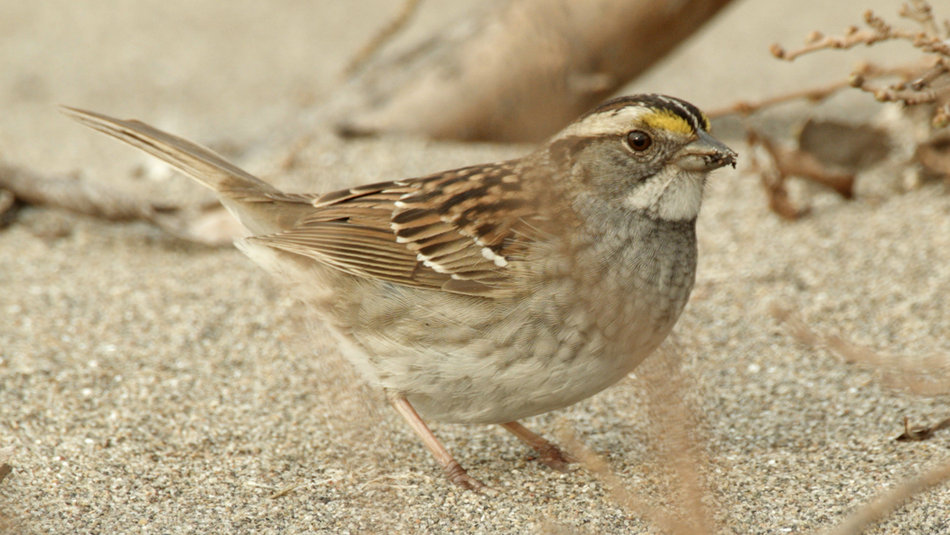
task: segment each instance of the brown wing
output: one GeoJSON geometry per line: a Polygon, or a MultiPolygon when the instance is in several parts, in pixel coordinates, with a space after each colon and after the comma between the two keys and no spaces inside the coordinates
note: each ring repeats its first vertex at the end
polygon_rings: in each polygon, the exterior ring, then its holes
{"type": "Polygon", "coordinates": [[[517,176],[506,163],[465,168],[416,179],[375,184],[325,194],[312,202],[315,210],[285,232],[251,238],[275,248],[306,256],[351,274],[418,287],[489,297],[508,295],[518,287],[518,270],[514,268],[529,239],[522,228],[532,212],[517,176]]]}

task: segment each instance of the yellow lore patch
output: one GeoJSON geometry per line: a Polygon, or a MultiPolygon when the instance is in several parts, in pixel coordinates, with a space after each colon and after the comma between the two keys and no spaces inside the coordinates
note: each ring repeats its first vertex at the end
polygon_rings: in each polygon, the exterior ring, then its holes
{"type": "Polygon", "coordinates": [[[687,121],[673,112],[668,110],[656,110],[643,116],[643,122],[654,129],[665,130],[685,135],[690,135],[694,133],[693,129],[687,121]]]}

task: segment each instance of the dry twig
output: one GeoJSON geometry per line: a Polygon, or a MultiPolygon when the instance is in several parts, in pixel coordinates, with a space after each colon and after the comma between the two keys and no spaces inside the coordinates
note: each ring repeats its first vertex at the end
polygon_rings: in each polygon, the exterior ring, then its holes
{"type": "Polygon", "coordinates": [[[80,177],[54,176],[43,175],[20,167],[0,164],[0,188],[10,191],[19,200],[28,204],[46,205],[64,208],[76,212],[116,221],[143,219],[149,220],[168,207],[156,206],[140,198],[134,198],[112,189],[107,189],[97,182],[86,180],[80,177]]]}
{"type": "Polygon", "coordinates": [[[705,499],[709,495],[700,472],[702,467],[709,465],[701,450],[704,440],[696,436],[700,431],[695,408],[689,406],[686,395],[688,391],[687,378],[679,368],[680,360],[674,350],[667,350],[671,353],[654,359],[637,370],[648,392],[647,405],[650,421],[658,423],[656,434],[651,436],[651,445],[656,457],[653,466],[670,472],[672,488],[668,489],[670,501],[675,504],[671,510],[666,510],[639,492],[629,489],[610,467],[605,459],[580,442],[569,430],[561,429],[559,439],[607,489],[613,501],[631,514],[642,518],[666,532],[679,535],[713,533],[718,531],[705,499]]]}
{"type": "Polygon", "coordinates": [[[158,204],[144,196],[137,196],[130,192],[109,188],[98,182],[80,177],[44,175],[24,168],[0,164],[0,191],[9,191],[15,199],[27,204],[58,207],[74,212],[114,221],[128,221],[141,220],[151,223],[172,235],[185,240],[208,245],[229,245],[240,233],[237,223],[216,201],[203,206],[191,207],[158,204]]]}
{"type": "Polygon", "coordinates": [[[836,527],[826,532],[827,535],[855,535],[863,532],[865,528],[873,524],[892,512],[913,496],[945,483],[950,479],[950,461],[945,460],[943,463],[915,477],[903,481],[893,488],[886,491],[873,500],[861,506],[836,527]]]}
{"type": "Polygon", "coordinates": [[[773,107],[779,104],[803,99],[816,103],[824,100],[844,89],[851,87],[849,81],[839,81],[825,86],[792,91],[770,97],[757,101],[738,101],[726,107],[713,109],[706,114],[712,119],[735,114],[746,116],[763,109],[773,107]]]}
{"type": "Polygon", "coordinates": [[[947,103],[950,98],[950,22],[944,22],[945,28],[941,31],[933,14],[931,6],[925,0],[913,0],[908,4],[904,4],[899,12],[901,17],[916,22],[922,29],[914,30],[895,27],[869,10],[864,13],[865,30],[854,26],[849,27],[842,36],[826,36],[816,31],[807,38],[804,46],[794,50],[788,50],[774,43],[770,50],[775,57],[790,61],[807,54],[830,49],[849,49],[859,45],[871,46],[880,42],[899,40],[907,42],[924,55],[924,61],[891,70],[869,70],[865,67],[858,67],[848,78],[848,85],[873,95],[877,100],[884,102],[899,102],[905,105],[935,104],[937,108],[931,118],[934,127],[941,128],[947,125],[947,103]],[[887,85],[882,81],[896,75],[900,81],[887,85]]]}
{"type": "Polygon", "coordinates": [[[14,454],[13,446],[9,446],[4,448],[0,448],[0,484],[12,471],[12,461],[14,454]]]}
{"type": "Polygon", "coordinates": [[[809,153],[800,150],[781,147],[768,137],[751,128],[747,128],[747,142],[751,149],[749,158],[751,171],[758,174],[768,197],[770,209],[783,218],[793,220],[800,218],[808,212],[808,207],[796,207],[790,198],[785,184],[788,178],[795,176],[804,178],[832,189],[845,199],[853,198],[854,174],[837,172],[826,168],[819,160],[809,153]],[[770,163],[763,163],[755,153],[758,146],[769,156],[770,163]]]}
{"type": "Polygon", "coordinates": [[[898,358],[890,356],[883,356],[866,347],[855,344],[838,335],[821,334],[814,331],[795,313],[778,305],[772,305],[770,314],[786,327],[792,335],[801,342],[811,346],[825,348],[838,355],[846,362],[861,365],[866,368],[880,373],[886,386],[918,395],[929,396],[943,395],[950,392],[950,355],[936,355],[914,358],[898,358]]]}
{"type": "Polygon", "coordinates": [[[421,0],[405,0],[402,7],[395,17],[356,53],[345,68],[343,72],[345,76],[351,76],[364,67],[368,60],[374,56],[378,51],[407,25],[421,3],[421,0]]]}
{"type": "Polygon", "coordinates": [[[717,118],[732,115],[748,116],[760,111],[782,104],[798,100],[805,100],[815,104],[820,103],[846,89],[854,87],[854,80],[857,75],[866,84],[868,80],[873,80],[897,76],[909,80],[922,77],[921,72],[929,66],[918,62],[917,64],[887,68],[871,63],[863,63],[857,66],[847,79],[816,87],[801,89],[779,94],[756,101],[739,101],[724,107],[711,110],[707,115],[711,118],[717,118]]]}
{"type": "MultiPolygon", "coordinates": [[[[850,26],[841,36],[827,36],[817,31],[811,33],[802,47],[790,51],[775,43],[770,49],[775,57],[791,61],[801,56],[825,50],[854,48],[859,45],[871,46],[884,41],[906,41],[922,56],[902,66],[887,68],[863,62],[845,79],[827,85],[784,93],[755,102],[740,101],[726,107],[712,111],[711,116],[738,115],[746,116],[782,103],[802,99],[817,103],[849,87],[871,94],[879,101],[899,103],[904,106],[930,106],[929,121],[933,128],[939,129],[950,125],[950,21],[944,21],[942,30],[937,22],[930,4],[923,0],[913,0],[901,8],[899,15],[921,27],[913,30],[895,27],[870,11],[864,13],[865,29],[850,26]]],[[[856,174],[832,171],[806,150],[781,148],[778,143],[749,128],[749,141],[753,148],[759,147],[771,159],[771,165],[766,165],[752,157],[752,172],[758,174],[768,196],[770,209],[784,219],[796,219],[808,212],[807,207],[796,207],[789,197],[785,184],[786,177],[796,175],[829,186],[847,198],[851,197],[856,174]]],[[[944,151],[941,143],[935,140],[915,139],[918,151],[908,151],[906,157],[922,164],[926,170],[950,177],[950,150],[944,151]]],[[[848,169],[857,172],[864,169],[848,169]]],[[[899,164],[907,166],[910,161],[899,164]]]]}
{"type": "Polygon", "coordinates": [[[931,439],[935,432],[944,429],[950,428],[950,417],[930,426],[911,426],[908,419],[905,415],[904,420],[904,432],[894,439],[898,441],[921,441],[931,439]]]}
{"type": "MultiPolygon", "coordinates": [[[[802,319],[791,311],[774,305],[770,313],[788,328],[791,334],[800,341],[809,345],[826,348],[839,355],[847,362],[862,364],[878,370],[891,379],[888,383],[915,394],[924,395],[946,394],[950,389],[950,358],[944,357],[926,362],[916,361],[908,363],[901,359],[884,358],[868,349],[849,342],[839,336],[818,334],[807,326],[802,319]]],[[[944,463],[916,477],[905,480],[892,489],[860,507],[840,524],[826,533],[829,535],[851,535],[861,533],[864,529],[887,515],[913,496],[950,480],[950,461],[944,463]]],[[[950,418],[930,427],[910,427],[905,417],[905,433],[899,436],[896,440],[923,440],[930,437],[935,431],[950,427],[950,418]]]]}
{"type": "Polygon", "coordinates": [[[12,219],[10,216],[11,210],[14,208],[16,199],[14,193],[6,189],[0,188],[0,226],[7,224],[12,219]]]}

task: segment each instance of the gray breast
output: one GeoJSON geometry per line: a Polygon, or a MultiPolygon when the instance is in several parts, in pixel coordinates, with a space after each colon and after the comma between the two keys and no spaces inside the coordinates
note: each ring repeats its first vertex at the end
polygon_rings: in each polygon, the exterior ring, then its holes
{"type": "Polygon", "coordinates": [[[623,209],[600,205],[597,214],[576,246],[577,258],[575,268],[581,298],[586,300],[606,336],[617,340],[620,345],[655,345],[655,338],[664,339],[683,309],[693,286],[697,261],[695,221],[671,221],[657,219],[623,209]]]}

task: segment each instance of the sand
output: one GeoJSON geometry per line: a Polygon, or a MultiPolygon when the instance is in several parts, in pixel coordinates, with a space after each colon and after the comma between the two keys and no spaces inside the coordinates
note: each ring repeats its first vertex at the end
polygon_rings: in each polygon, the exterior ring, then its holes
{"type": "MultiPolygon", "coordinates": [[[[184,243],[144,223],[114,223],[47,208],[25,208],[0,235],[0,459],[14,469],[0,484],[0,528],[13,533],[533,533],[647,533],[657,528],[619,505],[598,475],[582,469],[557,474],[531,461],[528,450],[498,427],[435,425],[434,429],[471,473],[499,491],[493,498],[462,491],[446,483],[427,452],[375,391],[365,388],[293,297],[235,250],[184,243]]],[[[796,340],[768,311],[777,304],[795,310],[814,330],[843,335],[897,361],[950,353],[950,197],[944,184],[927,184],[912,192],[844,201],[818,193],[812,215],[790,224],[769,213],[758,179],[740,170],[719,172],[711,182],[699,227],[701,261],[696,289],[666,353],[682,359],[701,432],[706,501],[723,533],[808,533],[831,526],[879,493],[949,457],[950,431],[923,442],[896,442],[904,416],[919,425],[947,418],[949,397],[918,397],[888,388],[872,370],[796,340]]],[[[69,104],[144,120],[233,154],[248,169],[280,184],[312,190],[419,174],[519,154],[527,147],[459,144],[400,138],[343,142],[321,125],[301,121],[301,110],[318,105],[336,87],[340,68],[395,8],[387,2],[202,2],[165,0],[130,3],[48,1],[0,3],[0,158],[45,173],[73,173],[173,200],[207,198],[205,193],[136,152],[75,125],[57,112],[54,105],[69,104]],[[279,169],[295,142],[298,165],[279,169]]],[[[864,6],[892,15],[898,4],[880,0],[856,4],[785,0],[737,3],[628,90],[676,93],[707,109],[840,78],[861,53],[779,63],[766,53],[769,43],[797,44],[812,28],[834,32],[859,21],[864,6]]],[[[606,460],[625,488],[663,503],[655,437],[678,421],[656,421],[645,400],[643,383],[653,366],[588,401],[524,423],[549,435],[565,427],[606,460]]],[[[945,487],[915,497],[869,533],[945,533],[950,531],[950,489],[945,487]]],[[[460,8],[427,3],[404,39],[425,34],[460,8]]],[[[776,125],[801,119],[804,107],[790,106],[773,114],[776,125]]],[[[722,123],[725,139],[741,153],[746,150],[734,123],[722,123]]],[[[855,98],[837,111],[874,113],[870,98],[855,98]]],[[[887,46],[891,58],[907,50],[887,46]]]]}

